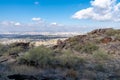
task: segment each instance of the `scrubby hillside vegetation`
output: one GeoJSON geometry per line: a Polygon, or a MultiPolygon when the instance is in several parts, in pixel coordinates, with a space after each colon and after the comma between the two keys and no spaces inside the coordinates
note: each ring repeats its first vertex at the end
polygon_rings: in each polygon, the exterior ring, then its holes
{"type": "Polygon", "coordinates": [[[120,30],[117,30],[109,28],[110,29],[99,29],[95,30],[83,35],[79,35],[74,37],[69,38],[63,41],[59,40],[58,40],[57,44],[52,47],[41,46],[37,47],[31,46],[30,43],[16,43],[9,45],[0,45],[0,80],[9,80],[13,79],[18,80],[120,80],[120,30]]]}

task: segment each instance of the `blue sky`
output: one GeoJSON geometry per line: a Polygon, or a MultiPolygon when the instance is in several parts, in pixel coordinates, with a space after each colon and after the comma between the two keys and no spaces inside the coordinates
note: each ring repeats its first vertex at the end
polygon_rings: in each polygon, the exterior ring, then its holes
{"type": "Polygon", "coordinates": [[[0,0],[0,31],[33,31],[52,32],[86,32],[93,29],[98,28],[105,28],[107,27],[120,28],[120,6],[119,4],[120,0],[91,0],[93,1],[89,0],[0,0]]]}

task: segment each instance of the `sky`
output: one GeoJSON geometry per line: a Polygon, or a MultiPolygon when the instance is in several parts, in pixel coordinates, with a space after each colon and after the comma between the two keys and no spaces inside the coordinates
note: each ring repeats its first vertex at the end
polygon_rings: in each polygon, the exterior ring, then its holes
{"type": "Polygon", "coordinates": [[[47,32],[87,32],[94,29],[101,28],[115,28],[120,29],[120,0],[0,0],[0,32],[12,32],[12,31],[16,32],[23,31],[28,31],[47,32]]]}

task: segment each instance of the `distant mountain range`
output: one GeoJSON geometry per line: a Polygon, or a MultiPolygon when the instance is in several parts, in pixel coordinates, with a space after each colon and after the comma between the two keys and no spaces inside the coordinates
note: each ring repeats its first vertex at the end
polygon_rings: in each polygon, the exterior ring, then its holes
{"type": "Polygon", "coordinates": [[[82,33],[79,32],[0,32],[0,34],[13,34],[26,35],[78,35],[82,33]]]}
{"type": "Polygon", "coordinates": [[[21,39],[19,38],[26,39],[42,39],[45,38],[43,39],[56,38],[63,38],[70,37],[81,34],[82,33],[72,32],[59,32],[55,33],[49,32],[2,32],[4,33],[0,33],[0,39],[3,38],[8,38],[13,39],[11,38],[17,39],[21,39]]]}

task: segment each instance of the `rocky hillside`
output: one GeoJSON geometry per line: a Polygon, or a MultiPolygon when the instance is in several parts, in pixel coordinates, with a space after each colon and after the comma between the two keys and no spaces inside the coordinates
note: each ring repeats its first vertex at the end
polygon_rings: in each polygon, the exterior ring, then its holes
{"type": "Polygon", "coordinates": [[[58,39],[57,44],[52,47],[41,46],[37,47],[32,46],[28,45],[31,43],[16,43],[9,45],[0,45],[0,80],[14,80],[12,79],[19,80],[120,80],[120,30],[113,29],[109,28],[105,29],[100,29],[94,30],[86,34],[73,37],[67,39],[63,41],[59,40],[58,39]]]}
{"type": "Polygon", "coordinates": [[[78,52],[83,53],[85,50],[82,49],[89,46],[91,47],[88,47],[92,49],[89,51],[85,53],[90,53],[91,51],[91,50],[96,50],[98,48],[104,50],[109,54],[113,54],[120,55],[120,30],[116,30],[111,28],[106,28],[108,29],[97,29],[90,32],[84,35],[80,35],[66,39],[65,41],[58,40],[57,45],[56,45],[52,48],[57,49],[64,49],[62,50],[66,49],[70,49],[69,48],[78,52]],[[95,48],[93,49],[92,48],[92,47],[95,48]]]}

